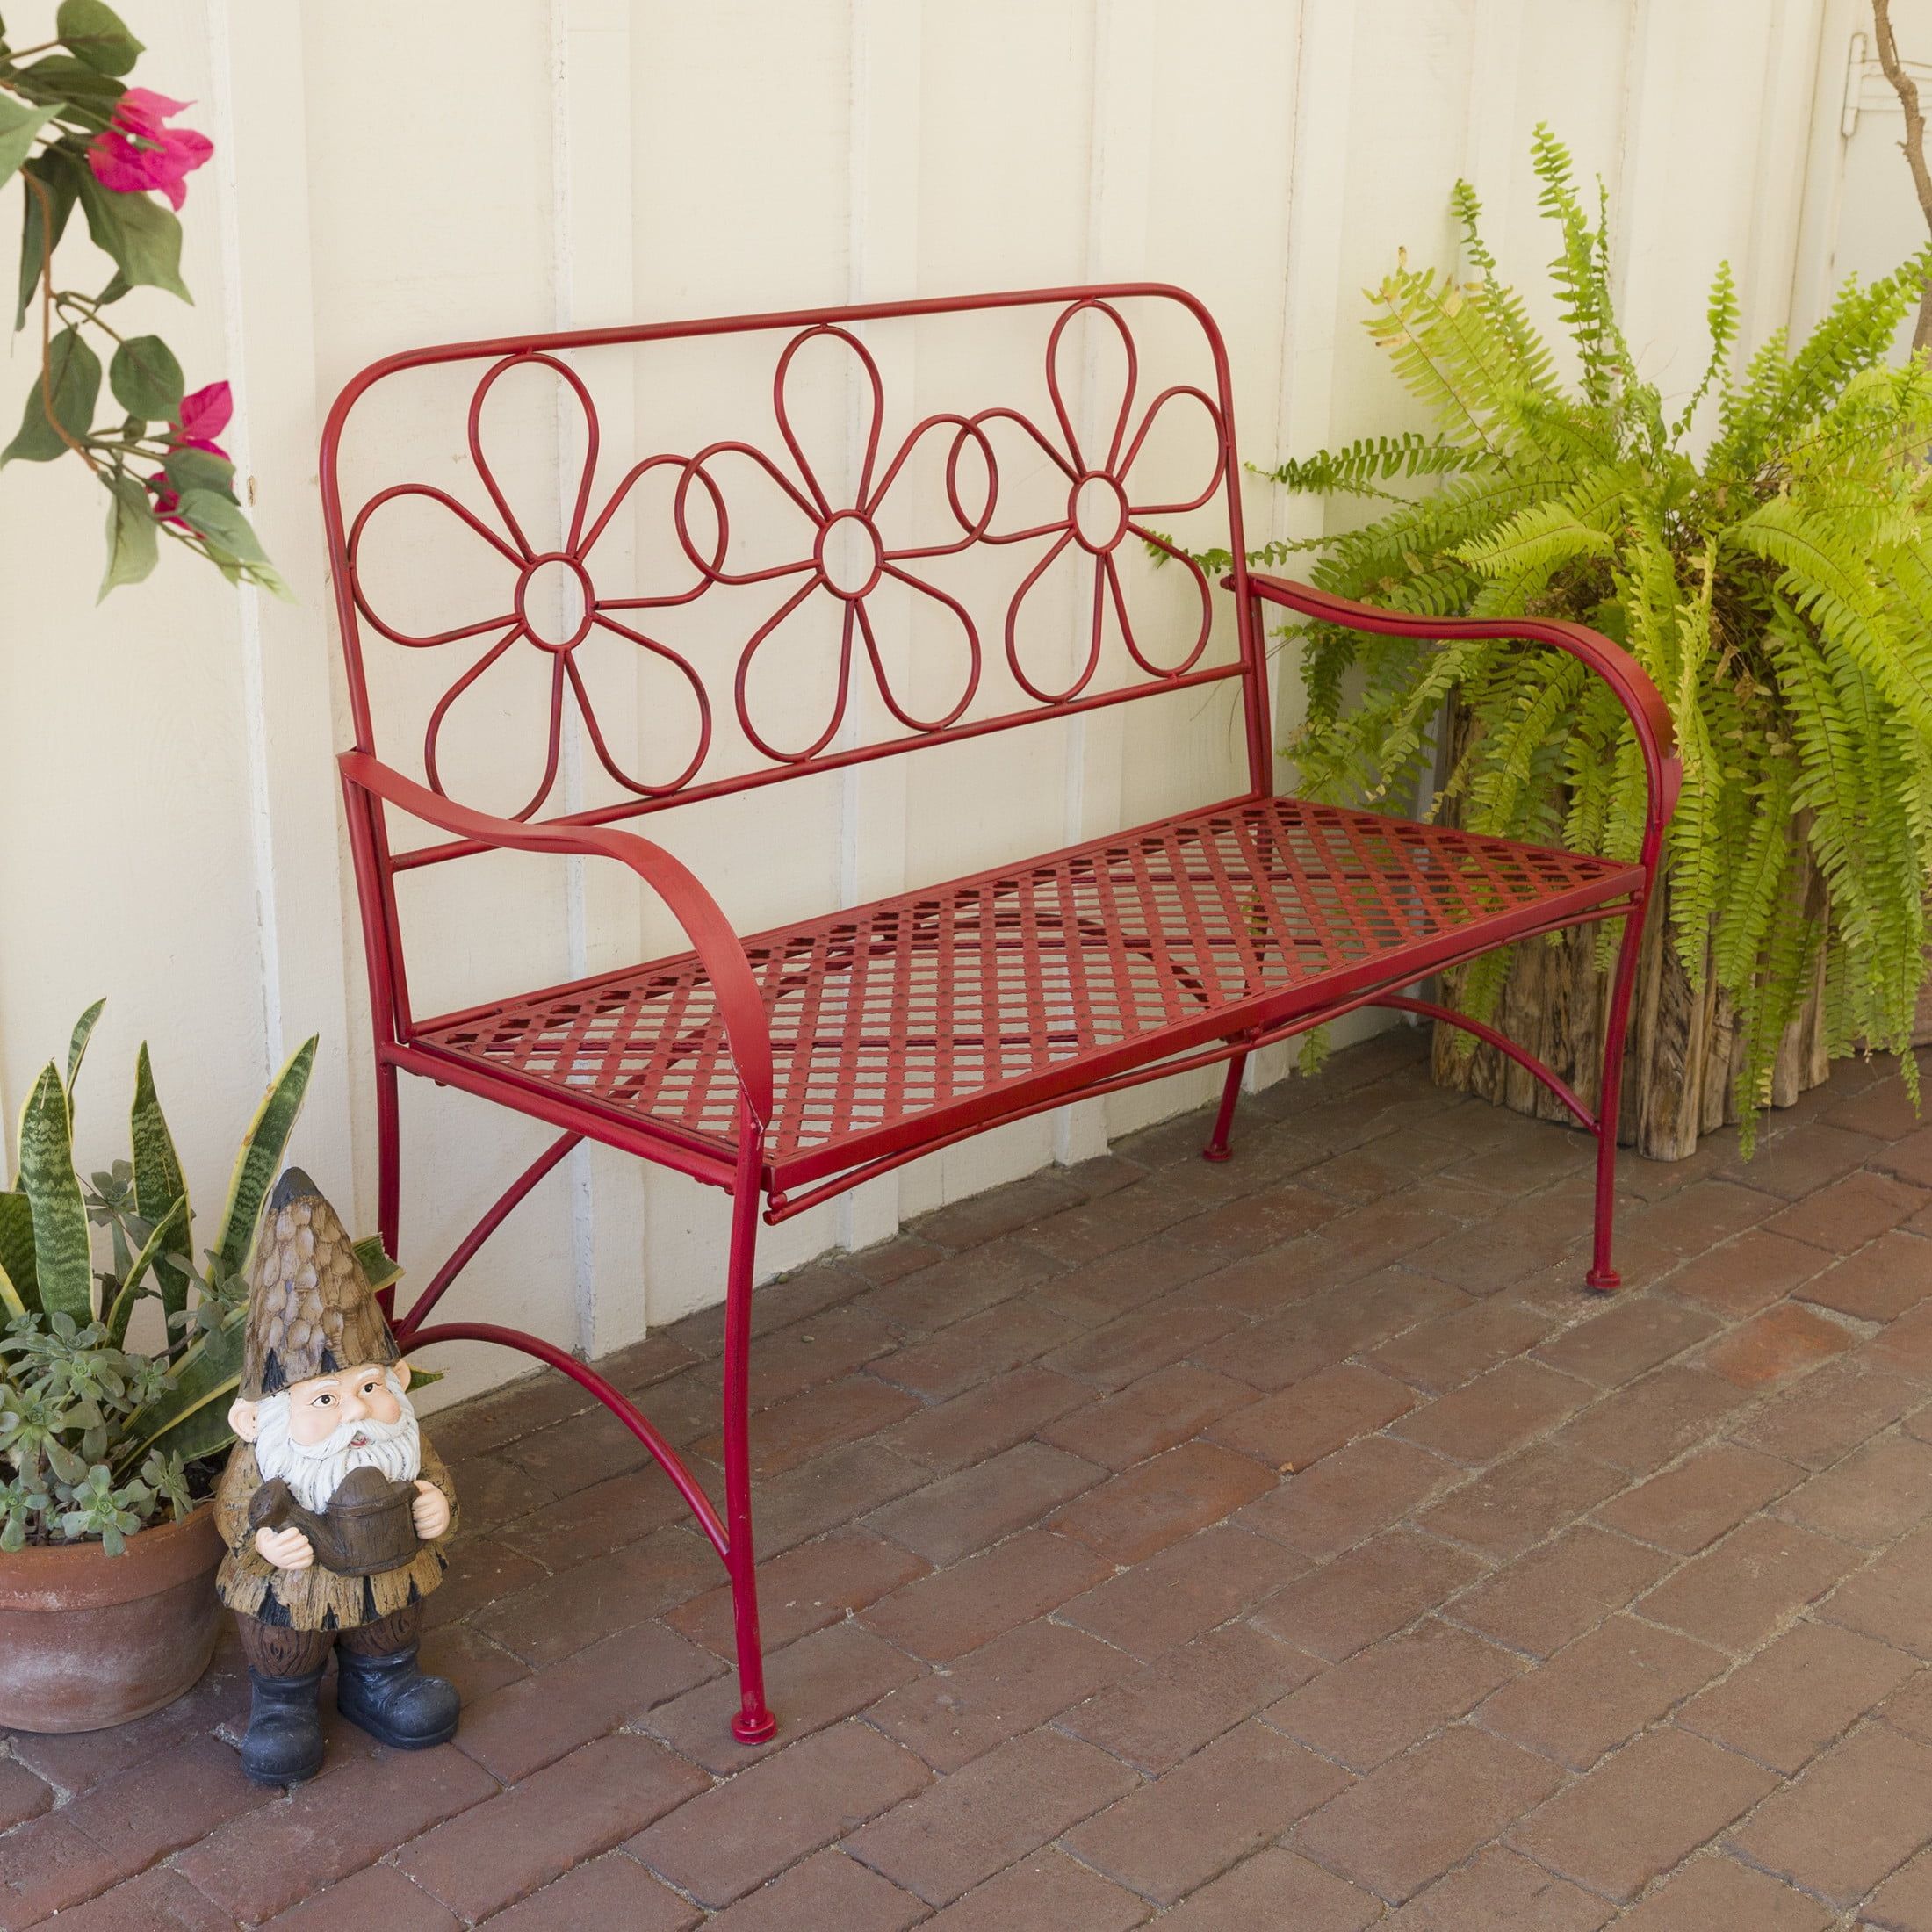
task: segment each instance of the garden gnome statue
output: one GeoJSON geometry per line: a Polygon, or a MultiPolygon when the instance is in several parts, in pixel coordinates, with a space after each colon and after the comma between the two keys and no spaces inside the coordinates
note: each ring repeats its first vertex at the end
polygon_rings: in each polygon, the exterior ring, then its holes
{"type": "Polygon", "coordinates": [[[238,1439],[217,1495],[217,1522],[227,1551],[217,1577],[221,1599],[235,1614],[253,1688],[251,1714],[242,1755],[246,1775],[262,1784],[285,1784],[314,1777],[323,1759],[318,1690],[332,1648],[338,1662],[338,1711],[382,1743],[404,1749],[432,1747],[453,1736],[460,1711],[457,1691],[416,1663],[422,1602],[445,1573],[443,1546],[456,1523],[450,1473],[420,1434],[407,1391],[410,1377],[342,1222],[305,1173],[291,1168],[274,1189],[259,1233],[251,1277],[240,1396],[229,1413],[238,1439]]]}

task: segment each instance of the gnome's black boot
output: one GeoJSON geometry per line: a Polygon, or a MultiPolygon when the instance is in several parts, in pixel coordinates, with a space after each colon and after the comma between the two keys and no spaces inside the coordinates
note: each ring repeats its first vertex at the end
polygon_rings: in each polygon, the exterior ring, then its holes
{"type": "Polygon", "coordinates": [[[299,1676],[267,1676],[251,1667],[249,1673],[252,1690],[250,1719],[240,1756],[245,1774],[256,1784],[277,1786],[295,1784],[314,1777],[323,1761],[323,1741],[318,1705],[321,1669],[299,1676]]]}
{"type": "Polygon", "coordinates": [[[417,1663],[418,1644],[413,1640],[396,1649],[380,1653],[352,1651],[345,1642],[338,1647],[337,1708],[342,1715],[384,1744],[400,1749],[425,1748],[447,1742],[456,1733],[460,1710],[459,1694],[449,1682],[422,1671],[417,1663]]]}

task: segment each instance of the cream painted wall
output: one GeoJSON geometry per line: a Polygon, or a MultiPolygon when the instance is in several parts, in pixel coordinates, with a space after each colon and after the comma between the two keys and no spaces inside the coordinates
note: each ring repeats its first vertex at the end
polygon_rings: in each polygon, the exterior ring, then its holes
{"type": "MultiPolygon", "coordinates": [[[[1632,335],[1669,389],[1695,364],[1705,287],[1719,256],[1739,265],[1752,342],[1787,320],[1806,184],[1837,164],[1813,96],[1842,82],[1839,0],[128,0],[149,83],[193,98],[219,155],[190,190],[187,271],[198,307],[155,304],[196,384],[226,373],[238,391],[237,450],[267,543],[299,593],[293,608],[228,592],[179,559],[96,609],[98,509],[85,479],[57,467],[0,474],[0,1109],[10,1120],[27,1082],[88,998],[111,997],[82,1102],[83,1155],[111,1157],[138,1041],[149,1038],[193,1182],[209,1198],[266,1074],[309,1031],[324,1045],[297,1152],[364,1224],[373,1216],[371,1105],[361,961],[329,758],[347,739],[316,510],[316,431],[331,395],[363,363],[393,349],[450,337],[1092,278],[1171,278],[1203,295],[1229,336],[1244,452],[1254,459],[1411,420],[1358,326],[1359,294],[1404,244],[1417,259],[1453,260],[1445,195],[1459,171],[1477,182],[1501,256],[1527,281],[1547,255],[1525,158],[1530,126],[1546,117],[1618,196],[1620,272],[1632,335]]],[[[1150,704],[1028,742],[975,818],[921,758],[868,768],[801,797],[780,850],[724,812],[681,843],[743,918],[854,900],[1006,854],[1027,831],[1054,843],[1143,818],[1229,777],[1238,752],[1150,704]]],[[[529,1201],[465,1279],[462,1306],[599,1353],[719,1293],[724,1214],[717,1195],[586,1150],[529,1201]]],[[[427,902],[451,973],[565,975],[637,957],[662,926],[607,874],[511,860],[427,902]]],[[[1200,1075],[1018,1125],[900,1171],[766,1237],[766,1269],[887,1236],[905,1217],[1056,1159],[1073,1160],[1212,1090],[1200,1075]]],[[[545,1135],[461,1096],[407,1083],[404,1257],[421,1280],[545,1135]]],[[[568,427],[526,411],[522,455],[551,495],[568,427]]],[[[1251,489],[1251,534],[1306,534],[1312,515],[1251,489]]],[[[641,450],[666,400],[619,387],[614,415],[641,450]]],[[[515,1371],[508,1357],[457,1352],[446,1394],[515,1371]]],[[[884,348],[889,381],[920,388],[921,371],[884,348]]]]}

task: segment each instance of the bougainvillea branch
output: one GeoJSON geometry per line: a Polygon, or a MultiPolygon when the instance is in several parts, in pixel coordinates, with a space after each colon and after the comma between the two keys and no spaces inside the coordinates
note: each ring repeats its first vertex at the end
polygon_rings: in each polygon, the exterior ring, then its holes
{"type": "Polygon", "coordinates": [[[188,177],[211,158],[213,143],[195,129],[169,125],[191,105],[124,81],[145,48],[104,0],[61,0],[54,39],[14,52],[0,25],[0,186],[18,173],[25,191],[15,331],[40,309],[40,359],[14,437],[0,450],[0,465],[78,458],[108,491],[107,562],[99,594],[144,578],[155,567],[163,537],[213,563],[228,579],[288,595],[245,516],[235,491],[234,465],[216,441],[233,411],[229,385],[217,381],[189,393],[179,361],[159,335],[128,335],[102,313],[141,286],[192,299],[180,277],[180,210],[188,196],[188,177]],[[92,294],[56,286],[54,259],[77,206],[90,242],[112,264],[106,283],[92,294]],[[110,407],[99,420],[104,373],[110,407]]]}
{"type": "MultiPolygon", "coordinates": [[[[1898,96],[1905,116],[1905,139],[1899,144],[1907,161],[1922,214],[1932,229],[1932,168],[1928,168],[1925,148],[1926,122],[1916,85],[1899,54],[1889,0],[1873,0],[1875,40],[1881,68],[1898,96]]],[[[1932,344],[1932,283],[1928,283],[1921,297],[1912,343],[1914,352],[1932,344]]]]}

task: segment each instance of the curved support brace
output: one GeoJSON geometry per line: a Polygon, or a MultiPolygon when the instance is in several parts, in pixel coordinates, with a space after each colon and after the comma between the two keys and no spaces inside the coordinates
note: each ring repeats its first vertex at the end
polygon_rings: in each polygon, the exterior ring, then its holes
{"type": "Polygon", "coordinates": [[[345,781],[431,825],[490,847],[613,858],[628,866],[658,893],[688,935],[711,983],[740,1087],[753,1115],[762,1124],[771,1118],[774,1093],[772,1047],[763,1000],[737,935],[710,894],[684,865],[667,851],[636,834],[600,827],[532,824],[492,817],[457,804],[404,776],[366,753],[347,752],[338,761],[345,781]]]}
{"type": "Polygon", "coordinates": [[[1600,1131],[1597,1118],[1590,1114],[1568,1084],[1536,1057],[1490,1026],[1445,1006],[1407,996],[1391,995],[1374,999],[1366,1004],[1412,1013],[1452,1026],[1474,1035],[1526,1071],[1557,1098],[1586,1130],[1596,1135],[1600,1131]]]}
{"type": "Polygon", "coordinates": [[[522,1200],[584,1137],[579,1133],[566,1132],[541,1154],[483,1215],[456,1247],[402,1320],[393,1323],[399,1344],[406,1344],[477,1251],[522,1200]]]}
{"type": "Polygon", "coordinates": [[[668,1475],[720,1558],[731,1564],[729,1539],[713,1505],[674,1450],[635,1406],[608,1381],[559,1346],[519,1330],[491,1323],[453,1323],[412,1330],[401,1345],[409,1351],[448,1342],[479,1341],[515,1349],[562,1372],[591,1394],[630,1430],[668,1475]]]}

